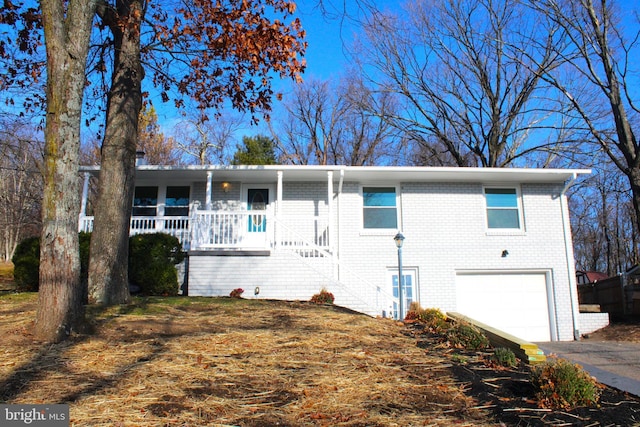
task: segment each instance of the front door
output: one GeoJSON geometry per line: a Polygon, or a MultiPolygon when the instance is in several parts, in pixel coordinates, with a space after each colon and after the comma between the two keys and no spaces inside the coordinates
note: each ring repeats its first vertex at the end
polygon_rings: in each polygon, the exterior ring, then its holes
{"type": "Polygon", "coordinates": [[[267,245],[267,234],[268,230],[267,217],[269,210],[273,190],[268,186],[260,185],[254,186],[247,186],[245,190],[246,204],[248,213],[247,224],[247,233],[246,244],[253,246],[258,246],[262,247],[267,245]]]}

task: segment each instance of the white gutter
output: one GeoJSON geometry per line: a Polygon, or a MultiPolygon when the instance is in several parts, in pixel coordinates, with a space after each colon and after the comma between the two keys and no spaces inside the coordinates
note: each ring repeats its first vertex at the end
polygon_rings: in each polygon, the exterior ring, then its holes
{"type": "Polygon", "coordinates": [[[579,321],[579,303],[578,299],[574,260],[570,225],[568,222],[569,211],[566,202],[566,193],[570,186],[574,183],[577,178],[577,173],[573,173],[572,177],[566,182],[560,194],[560,201],[562,221],[564,237],[566,262],[567,262],[567,270],[571,305],[573,324],[573,332],[574,340],[580,340],[579,321]]]}

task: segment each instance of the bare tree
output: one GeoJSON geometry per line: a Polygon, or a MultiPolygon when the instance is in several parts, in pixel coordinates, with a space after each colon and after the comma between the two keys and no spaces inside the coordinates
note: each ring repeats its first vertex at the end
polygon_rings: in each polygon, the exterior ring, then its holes
{"type": "Polygon", "coordinates": [[[322,165],[333,164],[364,165],[396,163],[398,154],[396,132],[388,123],[379,117],[391,114],[395,105],[391,96],[384,94],[375,96],[357,79],[343,79],[337,86],[328,81],[318,81],[312,79],[295,88],[293,93],[284,103],[285,112],[280,119],[270,123],[270,129],[282,162],[293,164],[317,164],[322,165]],[[373,109],[377,110],[377,116],[368,112],[373,109]]]}
{"type": "Polygon", "coordinates": [[[557,87],[571,104],[584,130],[586,140],[595,141],[628,180],[636,221],[640,221],[640,145],[635,134],[640,118],[640,108],[637,89],[637,76],[634,63],[640,53],[638,43],[640,35],[640,23],[637,13],[633,15],[629,10],[624,12],[627,18],[632,18],[632,27],[622,26],[623,13],[614,0],[543,0],[531,2],[531,6],[540,14],[540,18],[560,27],[566,34],[571,44],[558,50],[568,66],[545,76],[550,83],[557,87]]]}
{"type": "Polygon", "coordinates": [[[19,242],[26,237],[36,235],[40,230],[41,221],[40,214],[41,205],[43,153],[42,141],[37,135],[35,127],[20,120],[16,117],[11,119],[7,117],[3,119],[0,125],[0,260],[10,261],[19,242]]]}
{"type": "Polygon", "coordinates": [[[562,111],[562,106],[547,83],[540,77],[558,66],[561,59],[555,49],[559,41],[552,26],[539,26],[533,21],[531,13],[517,0],[494,1],[488,0],[415,0],[408,3],[401,15],[373,13],[365,24],[365,37],[353,58],[359,58],[363,72],[378,91],[397,94],[403,107],[397,115],[387,118],[415,144],[419,144],[427,158],[446,151],[442,164],[496,167],[524,165],[531,153],[542,150],[553,151],[566,139],[567,124],[555,114],[562,111]],[[534,44],[531,39],[543,40],[534,44]]]}
{"type": "Polygon", "coordinates": [[[200,113],[195,117],[187,117],[176,126],[173,137],[176,142],[179,151],[183,153],[183,162],[190,164],[195,163],[200,165],[211,164],[228,164],[230,157],[229,149],[230,143],[234,140],[236,132],[241,128],[244,115],[233,112],[229,112],[218,115],[214,114],[212,118],[200,113]]]}
{"type": "Polygon", "coordinates": [[[572,190],[569,200],[571,209],[575,259],[577,267],[583,270],[604,272],[611,276],[619,273],[638,263],[637,230],[630,192],[625,184],[626,177],[614,168],[606,167],[611,165],[605,159],[591,176],[587,178],[572,190]]]}

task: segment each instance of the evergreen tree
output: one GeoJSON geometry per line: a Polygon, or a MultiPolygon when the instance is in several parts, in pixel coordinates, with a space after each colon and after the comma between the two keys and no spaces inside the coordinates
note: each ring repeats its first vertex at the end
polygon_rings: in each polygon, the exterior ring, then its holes
{"type": "Polygon", "coordinates": [[[238,145],[232,161],[232,165],[270,165],[277,164],[274,148],[274,143],[272,139],[265,136],[260,135],[253,137],[243,137],[242,142],[244,146],[243,147],[238,145]]]}

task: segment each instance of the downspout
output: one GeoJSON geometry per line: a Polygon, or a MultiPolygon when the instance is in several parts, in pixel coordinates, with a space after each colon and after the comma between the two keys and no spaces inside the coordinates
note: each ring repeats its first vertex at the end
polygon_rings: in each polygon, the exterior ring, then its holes
{"type": "Polygon", "coordinates": [[[276,203],[276,207],[275,211],[276,220],[274,224],[275,225],[274,244],[275,249],[279,249],[281,242],[281,227],[280,223],[282,215],[283,203],[283,177],[284,171],[280,170],[277,173],[276,203]]]}
{"type": "Polygon", "coordinates": [[[331,274],[333,279],[337,279],[338,276],[336,264],[336,256],[334,248],[334,228],[332,224],[334,204],[333,201],[333,170],[327,170],[327,211],[327,230],[328,240],[327,245],[331,254],[332,260],[332,270],[331,274]]]}
{"type": "Polygon", "coordinates": [[[337,203],[337,215],[336,226],[337,244],[335,247],[336,252],[335,256],[337,260],[338,270],[338,281],[341,281],[340,261],[341,247],[342,243],[341,234],[341,201],[340,203],[342,193],[345,174],[345,170],[343,166],[340,170],[340,175],[339,179],[337,197],[336,195],[337,203]]]}
{"type": "Polygon", "coordinates": [[[579,322],[579,303],[577,293],[577,289],[573,251],[570,227],[568,221],[569,211],[566,202],[566,193],[570,186],[574,183],[577,178],[577,174],[573,173],[571,178],[565,184],[560,194],[560,202],[565,248],[565,254],[567,265],[567,270],[572,314],[573,324],[573,336],[576,341],[580,339],[579,322]]]}

